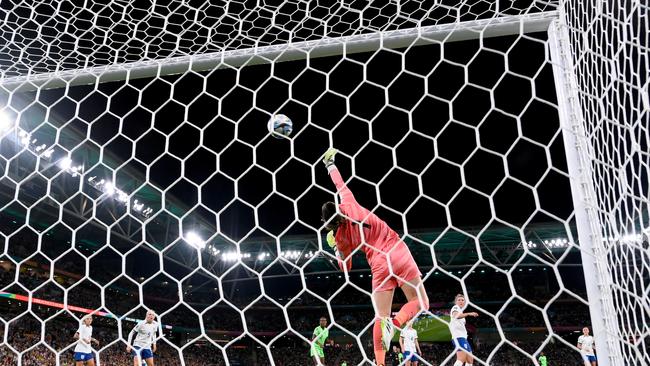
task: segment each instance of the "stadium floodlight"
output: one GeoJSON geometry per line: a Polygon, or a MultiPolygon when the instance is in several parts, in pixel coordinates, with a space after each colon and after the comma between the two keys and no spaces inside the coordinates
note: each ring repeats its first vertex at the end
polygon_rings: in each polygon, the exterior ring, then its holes
{"type": "Polygon", "coordinates": [[[136,198],[133,203],[133,210],[137,212],[141,212],[144,207],[144,203],[140,203],[136,198]]]}
{"type": "Polygon", "coordinates": [[[47,159],[50,159],[54,151],[55,150],[51,148],[46,150],[40,155],[40,156],[47,159]]]}
{"type": "Polygon", "coordinates": [[[108,196],[112,196],[115,192],[115,188],[114,184],[110,181],[106,181],[103,185],[103,190],[108,196]]]}
{"type": "Polygon", "coordinates": [[[123,191],[119,190],[116,191],[117,195],[116,200],[119,202],[124,203],[128,203],[129,199],[128,195],[123,191]]]}
{"type": "Polygon", "coordinates": [[[72,160],[68,157],[65,157],[59,161],[58,165],[62,170],[66,171],[70,168],[72,164],[72,160]]]}
{"type": "Polygon", "coordinates": [[[205,248],[206,244],[204,240],[196,233],[191,231],[185,234],[185,241],[192,246],[198,249],[202,249],[205,248]]]}
{"type": "Polygon", "coordinates": [[[284,257],[290,259],[296,259],[300,257],[300,252],[296,250],[292,250],[284,253],[284,257]]]}
{"type": "Polygon", "coordinates": [[[21,130],[19,133],[19,136],[21,144],[25,146],[28,146],[30,142],[30,137],[28,133],[24,131],[21,130]]]}
{"type": "Polygon", "coordinates": [[[70,169],[70,174],[74,177],[75,177],[83,170],[83,166],[81,165],[77,165],[79,166],[72,166],[70,169]]]}
{"type": "Polygon", "coordinates": [[[241,258],[241,254],[240,254],[236,252],[227,252],[222,254],[222,260],[229,262],[234,261],[235,261],[241,258]]]}

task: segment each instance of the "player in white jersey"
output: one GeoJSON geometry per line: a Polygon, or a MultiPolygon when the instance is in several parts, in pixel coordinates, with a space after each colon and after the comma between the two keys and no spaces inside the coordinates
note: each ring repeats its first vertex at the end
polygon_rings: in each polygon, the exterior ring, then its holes
{"type": "Polygon", "coordinates": [[[156,333],[159,328],[158,322],[155,321],[156,314],[151,310],[147,311],[145,320],[138,322],[129,334],[127,343],[126,351],[131,353],[134,366],[141,366],[142,360],[145,360],[147,366],[153,366],[154,362],[153,355],[156,351],[156,333]],[[131,342],[135,334],[135,339],[131,347],[131,342]]]}
{"type": "Polygon", "coordinates": [[[413,321],[411,320],[406,324],[405,328],[401,331],[400,336],[399,342],[401,348],[404,353],[404,358],[406,361],[405,366],[418,366],[418,358],[421,357],[422,353],[419,345],[417,332],[412,326],[413,321]]]}
{"type": "Polygon", "coordinates": [[[594,338],[589,335],[589,328],[584,326],[583,330],[583,334],[578,339],[577,347],[580,351],[585,366],[597,366],[597,359],[595,355],[595,345],[594,338]]]}
{"type": "Polygon", "coordinates": [[[477,317],[479,313],[473,312],[463,313],[463,309],[465,308],[465,296],[459,293],[455,298],[455,303],[450,312],[450,318],[449,327],[452,337],[452,343],[456,350],[457,359],[453,366],[463,366],[463,364],[472,365],[473,363],[472,349],[467,339],[467,332],[465,324],[466,322],[465,318],[468,316],[477,317]]]}
{"type": "Polygon", "coordinates": [[[97,346],[99,343],[96,339],[92,338],[92,315],[87,315],[82,318],[80,325],[73,338],[78,340],[74,350],[74,354],[75,366],[82,366],[85,364],[88,366],[93,366],[95,365],[92,347],[93,341],[97,346]]]}

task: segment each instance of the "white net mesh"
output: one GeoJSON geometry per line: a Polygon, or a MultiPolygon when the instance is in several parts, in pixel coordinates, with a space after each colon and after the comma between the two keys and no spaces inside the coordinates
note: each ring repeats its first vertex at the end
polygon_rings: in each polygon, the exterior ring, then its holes
{"type": "MultiPolygon", "coordinates": [[[[321,315],[331,323],[326,364],[370,364],[372,357],[371,271],[361,254],[355,255],[350,273],[341,274],[321,232],[320,206],[335,193],[319,158],[330,145],[342,151],[336,162],[359,202],[385,220],[406,241],[424,277],[432,309],[417,320],[424,364],[453,364],[455,356],[445,322],[455,293],[464,293],[479,317],[468,322],[477,364],[531,364],[544,353],[552,363],[580,362],[575,332],[591,324],[583,271],[564,145],[546,30],[555,13],[555,4],[473,1],[453,5],[437,2],[324,2],[284,1],[216,6],[193,2],[129,2],[79,6],[69,2],[0,2],[1,25],[0,144],[0,230],[4,244],[0,265],[0,315],[3,331],[0,364],[71,364],[78,318],[93,311],[98,364],[133,364],[124,348],[128,333],[147,308],[157,311],[163,329],[155,359],[156,365],[280,365],[309,364],[309,341],[321,315]],[[265,124],[275,112],[292,118],[295,129],[289,140],[270,137],[265,124]]],[[[584,78],[579,81],[587,131],[594,146],[595,180],[604,238],[647,230],[647,112],[647,61],[633,61],[632,82],[605,91],[584,78]],[[630,125],[625,128],[609,121],[599,124],[603,106],[630,125]],[[615,149],[613,143],[624,130],[630,138],[615,149]]],[[[606,323],[611,340],[632,337],[645,348],[647,305],[647,241],[637,240],[628,247],[597,241],[608,250],[595,256],[616,282],[616,323],[606,323]]],[[[606,51],[590,58],[576,56],[577,75],[594,75],[597,61],[616,59],[606,51]]],[[[624,52],[647,50],[647,20],[629,25],[639,36],[624,52]]],[[[627,343],[623,353],[628,363],[642,362],[648,353],[627,343]]],[[[587,16],[565,12],[572,38],[587,16]]],[[[405,300],[397,293],[394,311],[405,300]]],[[[622,8],[639,17],[640,8],[622,8]]],[[[572,39],[573,48],[588,44],[572,39]]]]}
{"type": "Polygon", "coordinates": [[[555,6],[544,2],[523,2],[515,1],[499,2],[480,0],[459,2],[413,1],[268,1],[259,2],[231,1],[217,5],[199,1],[135,1],[123,2],[99,1],[81,4],[71,1],[54,2],[42,1],[3,1],[0,6],[3,11],[1,63],[4,76],[12,76],[50,72],[206,53],[322,39],[328,37],[340,37],[374,32],[492,18],[502,15],[515,15],[552,10],[555,6]]]}
{"type": "Polygon", "coordinates": [[[650,269],[648,262],[648,235],[649,231],[648,186],[649,163],[648,158],[650,103],[648,99],[648,42],[650,9],[643,3],[617,1],[592,5],[581,2],[567,2],[561,15],[566,22],[568,50],[576,80],[571,85],[581,109],[574,120],[582,154],[581,174],[588,194],[584,199],[590,209],[590,220],[593,227],[593,254],[600,273],[598,281],[604,321],[613,364],[646,364],[650,361],[648,332],[650,269]]]}

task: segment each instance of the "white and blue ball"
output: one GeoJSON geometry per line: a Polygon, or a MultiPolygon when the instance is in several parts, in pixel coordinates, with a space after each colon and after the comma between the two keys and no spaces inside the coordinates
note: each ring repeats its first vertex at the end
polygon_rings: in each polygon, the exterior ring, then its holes
{"type": "Polygon", "coordinates": [[[269,131],[273,137],[278,138],[289,137],[293,130],[293,124],[290,118],[283,114],[276,114],[272,116],[267,125],[269,131]]]}

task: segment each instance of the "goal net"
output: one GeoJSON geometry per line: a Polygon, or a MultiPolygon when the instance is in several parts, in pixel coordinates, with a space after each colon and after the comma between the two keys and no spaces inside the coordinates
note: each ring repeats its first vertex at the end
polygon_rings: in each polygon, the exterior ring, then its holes
{"type": "MultiPolygon", "coordinates": [[[[415,318],[423,365],[453,365],[456,355],[447,326],[454,295],[465,294],[469,310],[480,314],[466,323],[477,364],[537,364],[543,355],[553,364],[582,362],[576,341],[585,326],[595,335],[600,365],[648,363],[648,317],[648,7],[625,1],[593,8],[584,3],[497,1],[283,1],[206,3],[201,1],[99,1],[90,2],[8,1],[0,2],[0,238],[0,330],[0,365],[71,364],[81,317],[93,313],[93,349],[99,365],[133,365],[125,344],[133,327],[152,309],[161,325],[153,355],[156,365],[312,365],[313,330],[324,316],[330,334],[324,346],[326,365],[372,365],[372,274],[362,252],[352,255],[352,269],[343,273],[326,241],[320,208],[337,193],[320,160],[329,146],[339,149],[336,163],[357,200],[389,224],[407,244],[422,273],[431,307],[415,318]],[[280,112],[293,120],[293,133],[278,139],[266,130],[269,119],[280,112]]],[[[396,290],[393,311],[397,311],[406,298],[396,290]]]]}
{"type": "Polygon", "coordinates": [[[580,234],[584,268],[590,267],[595,281],[588,282],[592,320],[598,321],[603,334],[600,344],[605,344],[611,364],[644,364],[650,362],[648,334],[650,268],[648,262],[648,243],[650,232],[648,192],[649,157],[648,153],[650,110],[648,77],[649,63],[648,41],[650,8],[645,3],[616,1],[607,3],[588,4],[584,2],[568,2],[561,9],[562,30],[558,30],[556,43],[563,51],[567,73],[556,73],[564,82],[567,99],[566,126],[573,132],[570,138],[576,149],[570,173],[575,177],[574,195],[579,184],[582,190],[576,210],[577,218],[579,205],[582,218],[578,218],[584,231],[580,234]]]}

